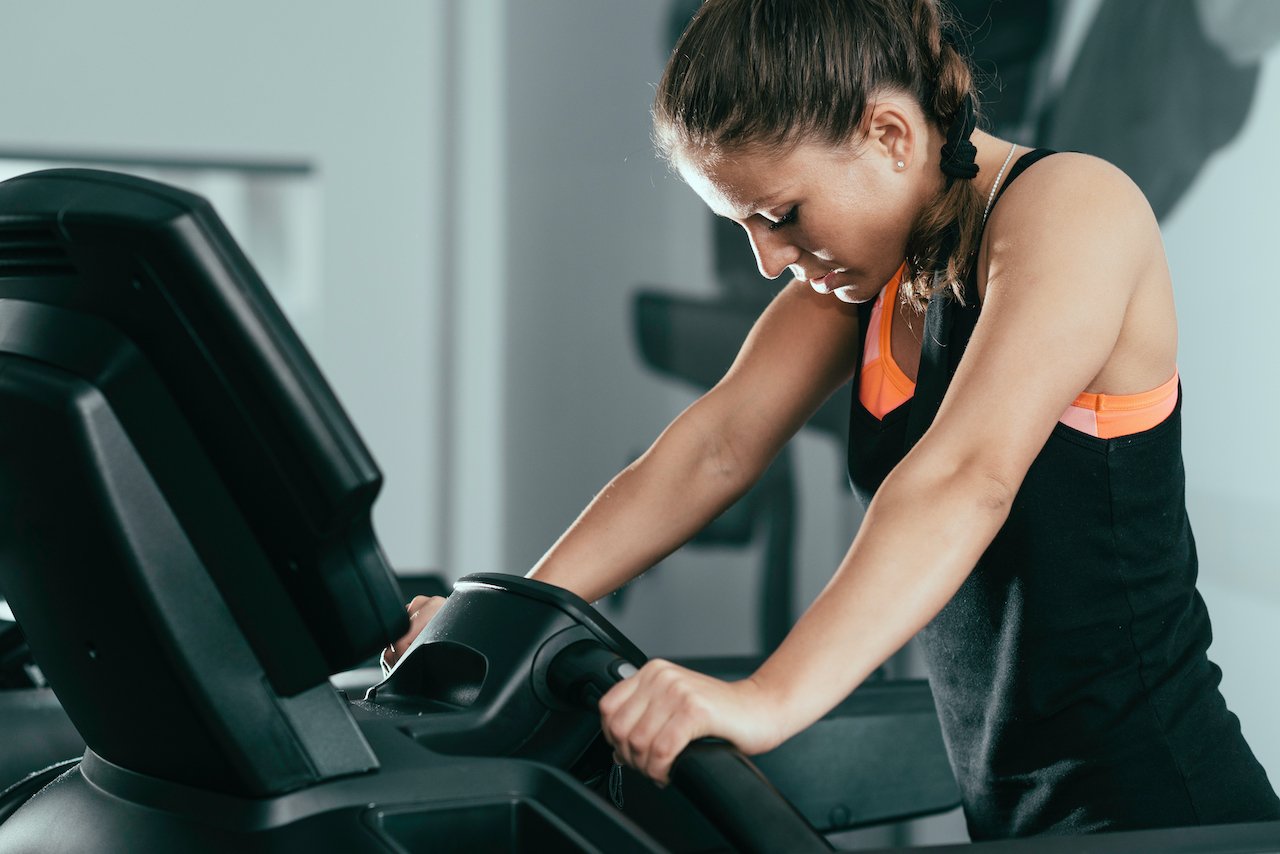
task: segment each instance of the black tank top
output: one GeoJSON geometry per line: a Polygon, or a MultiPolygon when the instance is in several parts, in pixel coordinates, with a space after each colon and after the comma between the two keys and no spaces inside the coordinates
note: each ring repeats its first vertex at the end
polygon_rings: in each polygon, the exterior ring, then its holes
{"type": "MultiPolygon", "coordinates": [[[[1280,803],[1218,690],[1222,671],[1206,657],[1212,634],[1205,604],[1195,588],[1198,561],[1184,500],[1179,401],[1169,418],[1144,432],[1110,439],[1092,437],[1059,423],[1028,471],[1004,525],[953,598],[918,635],[971,837],[975,840],[1046,833],[1071,833],[1278,819],[1280,803]]],[[[964,306],[943,297],[930,302],[915,396],[879,421],[853,397],[848,464],[852,486],[864,505],[932,420],[980,313],[975,274],[969,275],[964,306]]],[[[1039,148],[1022,156],[1009,171],[1001,195],[1027,167],[1053,152],[1039,148]]],[[[863,338],[869,322],[871,302],[861,307],[863,338]]],[[[859,371],[865,341],[858,340],[859,371]]]]}

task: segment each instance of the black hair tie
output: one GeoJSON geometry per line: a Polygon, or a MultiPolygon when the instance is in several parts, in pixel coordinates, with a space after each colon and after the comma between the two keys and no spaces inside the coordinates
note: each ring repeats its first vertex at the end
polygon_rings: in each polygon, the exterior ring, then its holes
{"type": "Polygon", "coordinates": [[[958,178],[970,180],[976,177],[979,171],[976,161],[977,149],[969,139],[976,126],[976,106],[971,93],[964,96],[959,113],[947,130],[947,138],[941,152],[941,171],[950,178],[958,178]]]}

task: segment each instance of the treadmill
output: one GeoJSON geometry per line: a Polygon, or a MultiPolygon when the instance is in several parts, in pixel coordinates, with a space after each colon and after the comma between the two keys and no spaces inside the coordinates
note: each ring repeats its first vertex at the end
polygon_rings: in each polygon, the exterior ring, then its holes
{"type": "MultiPolygon", "coordinates": [[[[389,673],[365,690],[336,687],[330,676],[360,666],[408,628],[402,594],[369,520],[382,476],[337,400],[249,263],[205,199],[172,187],[110,172],[59,168],[0,183],[0,512],[9,524],[0,544],[0,589],[59,705],[85,744],[83,754],[32,772],[0,793],[0,852],[564,851],[829,851],[825,832],[955,804],[927,686],[868,683],[818,726],[754,763],[715,739],[699,741],[682,753],[667,791],[618,777],[599,731],[595,700],[645,662],[644,654],[587,603],[558,588],[510,575],[472,574],[457,581],[446,605],[389,673]],[[854,798],[845,778],[871,781],[854,798]]],[[[1263,851],[1280,849],[1280,822],[1019,840],[961,847],[973,851],[1263,851]]]]}

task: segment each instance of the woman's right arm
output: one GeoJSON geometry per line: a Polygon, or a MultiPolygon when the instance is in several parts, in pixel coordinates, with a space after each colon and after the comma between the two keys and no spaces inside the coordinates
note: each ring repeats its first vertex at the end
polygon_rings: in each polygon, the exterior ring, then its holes
{"type": "MultiPolygon", "coordinates": [[[[857,307],[815,292],[803,280],[794,280],[781,290],[755,323],[730,369],[721,381],[674,420],[645,454],[610,481],[527,575],[567,589],[591,603],[624,585],[682,545],[750,488],[789,439],[838,387],[850,379],[856,364],[857,307]]],[[[384,653],[385,664],[392,665],[445,601],[438,597],[417,597],[408,605],[412,629],[384,653]]]]}
{"type": "Polygon", "coordinates": [[[565,588],[592,602],[624,585],[685,543],[747,491],[763,473],[782,447],[840,385],[850,378],[856,363],[857,307],[814,292],[806,282],[795,279],[780,292],[756,322],[726,376],[673,421],[643,456],[622,471],[600,492],[527,576],[565,588]]]}

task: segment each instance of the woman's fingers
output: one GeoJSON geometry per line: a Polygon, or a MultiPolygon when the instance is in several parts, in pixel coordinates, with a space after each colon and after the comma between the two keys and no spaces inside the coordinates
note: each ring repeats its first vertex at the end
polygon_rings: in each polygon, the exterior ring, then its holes
{"type": "Polygon", "coordinates": [[[615,756],[625,764],[635,767],[635,761],[629,736],[648,706],[647,694],[639,691],[641,679],[640,673],[613,686],[599,702],[602,731],[607,741],[613,746],[615,756]]]}
{"type": "Polygon", "coordinates": [[[749,755],[771,750],[785,740],[779,698],[768,695],[754,678],[728,683],[658,659],[645,665],[636,675],[611,689],[600,702],[603,729],[617,756],[661,785],[668,783],[671,766],[691,741],[706,736],[719,736],[749,755]]]}
{"type": "Polygon", "coordinates": [[[389,670],[404,653],[446,601],[444,597],[418,595],[405,606],[410,616],[410,630],[385,649],[382,655],[382,666],[389,670]]]}
{"type": "Polygon", "coordinates": [[[668,782],[670,767],[676,756],[692,739],[688,736],[688,728],[679,711],[669,703],[650,707],[650,713],[645,716],[631,735],[635,767],[659,785],[664,787],[668,782]],[[675,752],[667,756],[674,744],[675,752]]]}
{"type": "Polygon", "coordinates": [[[666,783],[664,769],[652,767],[655,743],[664,734],[669,741],[673,736],[672,729],[673,719],[681,708],[681,680],[688,677],[689,672],[667,662],[659,660],[647,667],[648,672],[640,674],[646,677],[649,689],[654,699],[646,706],[646,712],[631,729],[627,736],[635,767],[657,782],[666,783]]]}
{"type": "MultiPolygon", "coordinates": [[[[711,734],[713,723],[713,711],[702,694],[691,684],[686,683],[677,687],[671,698],[671,715],[651,741],[645,762],[645,773],[663,786],[668,783],[671,767],[682,751],[695,739],[711,734]]],[[[723,734],[728,735],[727,729],[723,734]]]]}
{"type": "Polygon", "coordinates": [[[704,689],[716,681],[665,661],[655,660],[645,665],[636,676],[614,687],[601,701],[602,727],[618,758],[662,785],[667,783],[671,764],[690,741],[706,733],[705,708],[697,698],[700,681],[704,689]]]}

